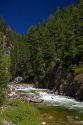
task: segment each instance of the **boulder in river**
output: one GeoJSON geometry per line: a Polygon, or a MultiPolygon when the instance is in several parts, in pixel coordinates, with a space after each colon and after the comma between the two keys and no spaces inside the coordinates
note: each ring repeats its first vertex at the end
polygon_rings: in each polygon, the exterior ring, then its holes
{"type": "Polygon", "coordinates": [[[43,100],[38,98],[30,98],[30,102],[36,103],[40,103],[44,101],[43,100]]]}
{"type": "Polygon", "coordinates": [[[14,81],[16,83],[20,83],[23,79],[23,78],[19,76],[15,78],[14,81]]]}

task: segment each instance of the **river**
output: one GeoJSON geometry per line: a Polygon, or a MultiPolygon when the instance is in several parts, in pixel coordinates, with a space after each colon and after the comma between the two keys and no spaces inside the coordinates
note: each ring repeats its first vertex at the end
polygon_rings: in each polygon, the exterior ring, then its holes
{"type": "Polygon", "coordinates": [[[32,93],[36,94],[35,95],[35,97],[38,93],[40,100],[41,98],[44,102],[45,103],[50,104],[48,105],[54,106],[58,105],[66,107],[70,109],[77,109],[75,110],[80,109],[78,110],[83,111],[83,102],[76,101],[75,99],[65,96],[57,95],[48,93],[48,90],[46,89],[41,89],[35,88],[31,86],[25,85],[11,85],[10,87],[12,88],[10,89],[15,88],[16,91],[23,92],[27,94],[32,93]]]}

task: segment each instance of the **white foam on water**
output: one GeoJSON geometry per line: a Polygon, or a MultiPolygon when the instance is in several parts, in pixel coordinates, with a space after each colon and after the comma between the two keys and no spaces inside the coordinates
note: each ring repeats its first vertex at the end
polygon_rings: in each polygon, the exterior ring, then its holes
{"type": "Polygon", "coordinates": [[[39,89],[35,88],[28,86],[30,87],[26,86],[28,87],[24,86],[20,85],[21,86],[8,86],[11,88],[15,88],[16,91],[20,91],[18,90],[29,92],[27,91],[32,91],[32,90],[36,91],[39,95],[40,99],[41,99],[45,102],[50,103],[48,104],[55,105],[53,104],[62,106],[72,109],[81,109],[82,112],[83,110],[83,102],[79,102],[74,99],[70,98],[70,97],[58,95],[52,94],[50,94],[46,92],[43,92],[47,89],[39,89]]]}
{"type": "Polygon", "coordinates": [[[83,102],[79,102],[74,99],[70,98],[66,96],[57,95],[51,94],[49,94],[45,92],[40,92],[40,96],[42,100],[43,99],[45,102],[53,103],[54,105],[54,102],[56,106],[56,104],[59,105],[64,106],[69,108],[72,109],[79,108],[80,110],[80,107],[83,111],[83,102]]]}

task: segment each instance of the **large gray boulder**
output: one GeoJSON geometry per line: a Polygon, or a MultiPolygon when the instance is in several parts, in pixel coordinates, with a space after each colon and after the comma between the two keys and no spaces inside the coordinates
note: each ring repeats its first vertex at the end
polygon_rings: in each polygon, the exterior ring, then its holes
{"type": "Polygon", "coordinates": [[[19,76],[15,78],[13,82],[15,83],[19,83],[23,81],[23,78],[19,76]]]}

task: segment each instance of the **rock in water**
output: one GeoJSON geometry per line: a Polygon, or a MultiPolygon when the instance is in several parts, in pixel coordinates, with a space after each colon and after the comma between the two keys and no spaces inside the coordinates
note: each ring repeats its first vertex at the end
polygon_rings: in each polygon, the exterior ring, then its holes
{"type": "Polygon", "coordinates": [[[46,122],[42,122],[42,125],[46,125],[46,122]]]}

